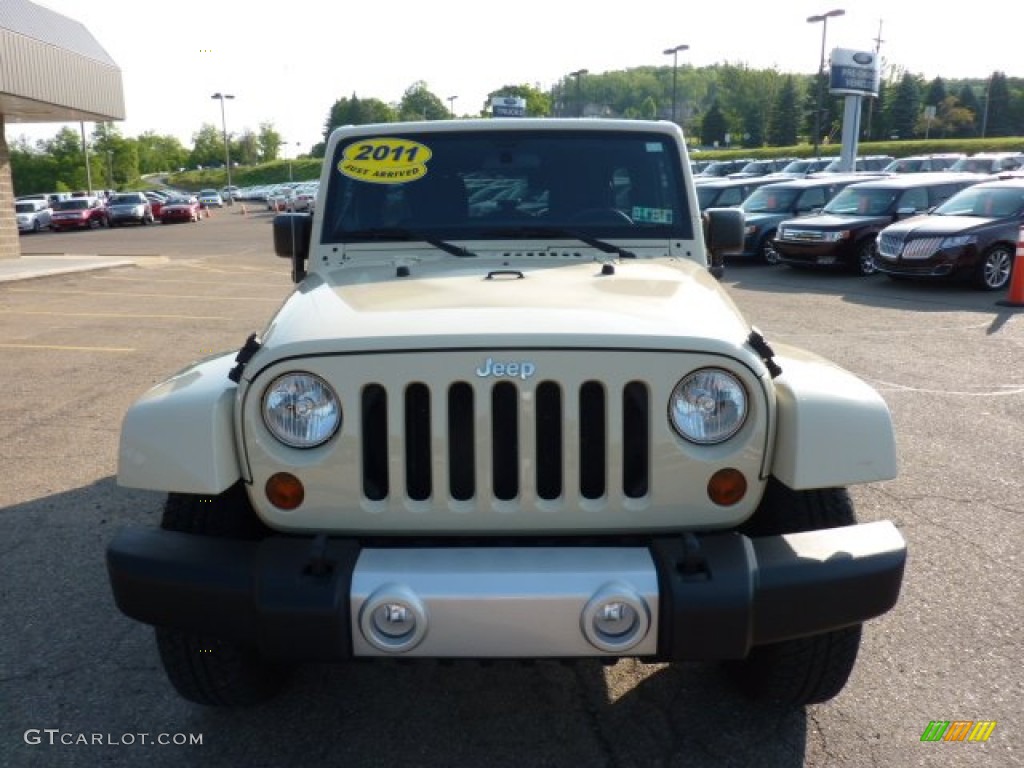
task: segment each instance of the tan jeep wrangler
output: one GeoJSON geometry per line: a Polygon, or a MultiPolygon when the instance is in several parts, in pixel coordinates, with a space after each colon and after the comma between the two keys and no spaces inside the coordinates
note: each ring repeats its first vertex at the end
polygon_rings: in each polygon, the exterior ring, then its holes
{"type": "Polygon", "coordinates": [[[726,209],[699,213],[683,135],[673,123],[611,120],[492,119],[347,127],[330,136],[314,214],[281,214],[274,221],[275,250],[292,261],[295,290],[261,333],[252,335],[240,351],[200,361],[152,389],[130,408],[122,428],[118,483],[169,493],[161,527],[122,529],[108,548],[108,568],[117,605],[129,617],[153,625],[165,671],[181,696],[206,705],[255,702],[278,691],[293,664],[370,657],[721,660],[744,690],[761,699],[798,704],[824,701],[841,691],[855,662],[863,622],[889,610],[898,598],[906,556],[904,539],[889,521],[857,525],[846,486],[894,478],[896,463],[891,415],[877,392],[819,356],[769,343],[747,324],[715,277],[722,252],[743,246],[743,215],[726,209]]]}

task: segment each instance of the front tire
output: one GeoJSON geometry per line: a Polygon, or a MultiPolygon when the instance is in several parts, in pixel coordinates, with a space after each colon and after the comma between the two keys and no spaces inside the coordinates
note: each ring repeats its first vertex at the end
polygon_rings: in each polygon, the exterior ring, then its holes
{"type": "Polygon", "coordinates": [[[992,247],[984,253],[975,273],[974,278],[975,285],[982,290],[991,291],[1001,290],[1009,284],[1014,261],[1014,252],[1009,246],[1001,244],[992,247]]]}
{"type": "Polygon", "coordinates": [[[869,276],[875,274],[877,270],[874,259],[876,248],[876,243],[874,238],[867,238],[858,244],[855,256],[854,269],[857,274],[861,276],[869,276]]]}
{"type": "MultiPolygon", "coordinates": [[[[824,702],[836,696],[844,687],[856,662],[863,626],[856,624],[818,635],[793,639],[752,648],[746,659],[726,662],[726,671],[740,690],[753,699],[767,703],[798,706],[824,702]]],[[[741,532],[751,536],[767,536],[840,527],[856,524],[852,502],[845,488],[794,491],[771,477],[758,510],[741,528],[741,532]]]]}
{"type": "Polygon", "coordinates": [[[761,243],[759,250],[760,259],[764,263],[774,266],[780,263],[779,255],[774,246],[773,240],[775,236],[774,231],[767,234],[761,243]]]}
{"type": "MultiPolygon", "coordinates": [[[[290,668],[264,660],[255,648],[246,644],[158,626],[155,631],[158,651],[167,677],[179,694],[186,699],[207,706],[239,706],[260,703],[279,693],[290,678],[290,668]]],[[[246,540],[259,540],[270,532],[253,512],[243,485],[238,484],[215,497],[171,493],[167,498],[161,524],[162,529],[196,535],[246,540]]]]}

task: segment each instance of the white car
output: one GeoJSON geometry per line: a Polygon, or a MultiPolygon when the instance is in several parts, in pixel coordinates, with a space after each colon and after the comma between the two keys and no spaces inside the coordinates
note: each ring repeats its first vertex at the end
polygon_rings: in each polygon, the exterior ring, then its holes
{"type": "Polygon", "coordinates": [[[204,189],[199,192],[198,198],[201,206],[205,208],[214,207],[218,207],[219,208],[224,206],[224,201],[219,192],[213,189],[204,189]]]}
{"type": "Polygon", "coordinates": [[[42,200],[24,200],[15,202],[15,209],[17,224],[19,232],[37,232],[50,227],[52,216],[51,210],[46,202],[42,200]]]}
{"type": "Polygon", "coordinates": [[[108,545],[107,566],[116,605],[128,616],[152,626],[166,676],[182,697],[208,706],[249,705],[279,692],[294,663],[402,658],[641,659],[661,662],[728,661],[732,678],[755,699],[788,706],[819,703],[839,694],[855,664],[863,622],[894,607],[902,581],[907,545],[885,511],[899,514],[899,502],[879,504],[859,526],[847,487],[896,477],[896,443],[887,403],[864,380],[810,352],[767,340],[743,315],[719,280],[723,256],[742,247],[745,221],[739,208],[699,209],[682,131],[671,121],[516,118],[348,126],[334,130],[327,143],[317,216],[280,212],[273,219],[274,252],[290,260],[295,289],[273,315],[238,348],[200,360],[142,394],[124,417],[119,448],[118,484],[168,494],[161,523],[126,527],[108,545]]]}

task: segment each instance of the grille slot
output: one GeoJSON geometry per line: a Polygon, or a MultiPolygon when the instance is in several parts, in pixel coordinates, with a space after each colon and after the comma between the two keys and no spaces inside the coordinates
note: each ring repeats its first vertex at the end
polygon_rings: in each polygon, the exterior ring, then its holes
{"type": "Polygon", "coordinates": [[[475,452],[474,392],[469,384],[462,382],[452,384],[448,391],[448,434],[449,480],[451,497],[458,501],[467,501],[475,496],[475,475],[476,471],[475,452]]]}
{"type": "Polygon", "coordinates": [[[363,470],[363,493],[369,500],[378,501],[387,498],[389,491],[388,456],[387,393],[382,385],[372,384],[365,387],[362,392],[362,419],[361,423],[363,470]]]}
{"type": "Polygon", "coordinates": [[[431,441],[430,418],[430,394],[425,384],[415,383],[407,387],[405,393],[405,419],[406,487],[409,498],[420,501],[427,499],[431,496],[431,441]]]}
{"type": "Polygon", "coordinates": [[[519,435],[518,412],[518,393],[515,385],[509,382],[500,382],[492,389],[492,484],[495,497],[502,500],[512,500],[519,494],[519,435]]]}
{"type": "Polygon", "coordinates": [[[606,417],[604,387],[598,382],[590,381],[583,384],[580,390],[579,405],[580,459],[580,493],[584,498],[593,499],[602,498],[606,489],[606,417]]]}
{"type": "Polygon", "coordinates": [[[635,381],[627,384],[623,392],[622,440],[623,460],[623,491],[628,498],[641,498],[647,495],[649,488],[650,468],[649,464],[650,424],[649,392],[645,384],[635,381]]]}
{"type": "Polygon", "coordinates": [[[372,382],[361,389],[361,444],[362,492],[369,501],[383,501],[393,496],[419,502],[447,495],[454,502],[487,501],[487,494],[506,504],[534,495],[546,504],[574,498],[597,500],[619,494],[628,499],[642,499],[650,493],[652,426],[649,388],[645,382],[632,381],[610,390],[600,381],[584,381],[569,389],[561,382],[547,380],[528,385],[520,382],[498,381],[487,389],[457,381],[442,387],[416,382],[392,393],[393,406],[383,385],[372,382]],[[400,427],[401,434],[389,433],[389,421],[400,427]],[[402,488],[392,485],[391,478],[401,478],[402,488]]]}

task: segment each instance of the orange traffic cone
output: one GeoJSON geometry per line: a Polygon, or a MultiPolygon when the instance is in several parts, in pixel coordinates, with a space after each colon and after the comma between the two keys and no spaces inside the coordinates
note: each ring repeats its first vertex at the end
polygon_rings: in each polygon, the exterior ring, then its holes
{"type": "Polygon", "coordinates": [[[1014,262],[1012,267],[1009,291],[1006,299],[997,301],[998,305],[1014,307],[1024,307],[1024,226],[1020,226],[1014,262]]]}

